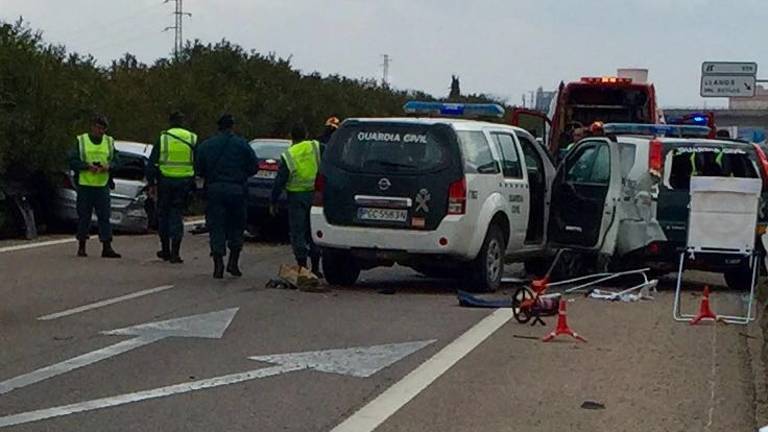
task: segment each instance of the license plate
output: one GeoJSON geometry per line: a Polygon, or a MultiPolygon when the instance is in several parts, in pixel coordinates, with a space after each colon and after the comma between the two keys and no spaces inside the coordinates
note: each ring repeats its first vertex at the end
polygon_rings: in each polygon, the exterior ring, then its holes
{"type": "Polygon", "coordinates": [[[277,171],[258,170],[255,176],[256,178],[267,179],[273,179],[277,177],[277,171]]]}
{"type": "Polygon", "coordinates": [[[406,222],[407,218],[407,210],[388,209],[370,208],[358,208],[358,219],[361,220],[394,222],[406,222]]]}

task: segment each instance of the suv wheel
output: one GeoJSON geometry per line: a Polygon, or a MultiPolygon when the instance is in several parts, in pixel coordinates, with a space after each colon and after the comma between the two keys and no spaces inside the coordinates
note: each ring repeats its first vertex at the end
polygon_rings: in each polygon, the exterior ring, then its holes
{"type": "Polygon", "coordinates": [[[358,278],[361,270],[349,252],[332,249],[323,249],[322,254],[322,266],[325,278],[328,283],[332,285],[343,286],[349,286],[354,285],[358,278]]]}
{"type": "Polygon", "coordinates": [[[490,292],[496,291],[500,286],[504,268],[505,240],[501,229],[496,225],[489,226],[489,228],[480,251],[478,255],[472,263],[471,278],[471,289],[475,291],[490,292]]]}
{"type": "Polygon", "coordinates": [[[726,270],[723,275],[727,285],[731,290],[747,291],[751,288],[752,275],[752,271],[749,266],[741,266],[726,270]]]}

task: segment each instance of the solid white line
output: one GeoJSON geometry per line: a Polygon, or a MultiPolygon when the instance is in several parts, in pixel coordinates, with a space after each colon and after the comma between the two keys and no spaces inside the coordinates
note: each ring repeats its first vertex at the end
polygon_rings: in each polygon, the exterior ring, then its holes
{"type": "Polygon", "coordinates": [[[228,385],[278,375],[307,368],[303,365],[281,365],[222,376],[132,393],[114,396],[62,406],[44,409],[0,417],[0,427],[5,427],[38,421],[77,413],[122,405],[152,399],[160,398],[183,393],[228,385]]]}
{"type": "Polygon", "coordinates": [[[49,366],[0,382],[0,395],[7,393],[15,389],[27,386],[71,371],[118,355],[158,341],[168,336],[158,335],[160,336],[142,336],[120,342],[104,348],[84,354],[74,358],[49,366]]]}
{"type": "Polygon", "coordinates": [[[333,429],[330,432],[371,432],[375,429],[432,383],[513,317],[512,308],[497,309],[497,310],[485,318],[392,386],[333,429]]]}
{"type": "Polygon", "coordinates": [[[124,301],[163,291],[174,287],[172,284],[144,290],[113,298],[104,300],[67,310],[39,317],[36,319],[43,321],[52,320],[90,310],[110,305],[124,301]]]}
{"type": "Polygon", "coordinates": [[[10,246],[0,248],[0,253],[17,251],[42,247],[63,244],[76,242],[77,240],[73,238],[69,238],[65,239],[62,239],[46,241],[10,246]]]}
{"type": "MultiPolygon", "coordinates": [[[[62,244],[73,243],[78,240],[74,238],[68,238],[66,239],[62,239],[30,243],[15,245],[14,246],[0,247],[0,253],[11,252],[17,251],[37,248],[62,244]]],[[[184,226],[191,226],[203,223],[205,223],[205,219],[197,219],[184,222],[184,226]]]]}

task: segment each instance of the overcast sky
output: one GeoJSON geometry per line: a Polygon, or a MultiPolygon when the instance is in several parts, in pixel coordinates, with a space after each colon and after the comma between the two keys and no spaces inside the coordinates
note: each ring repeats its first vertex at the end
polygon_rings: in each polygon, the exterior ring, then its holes
{"type": "MultiPolygon", "coordinates": [[[[438,96],[448,94],[451,73],[460,76],[463,93],[488,93],[506,98],[510,104],[521,104],[522,94],[541,86],[551,90],[562,80],[614,74],[617,67],[648,67],[662,106],[712,106],[725,104],[723,99],[703,99],[698,96],[701,62],[707,60],[754,61],[759,65],[758,74],[768,78],[768,2],[764,0],[220,0],[184,0],[184,9],[193,15],[184,22],[184,38],[210,42],[226,38],[250,50],[292,57],[292,63],[303,72],[381,78],[382,53],[391,55],[390,81],[396,88],[424,90],[438,96]]],[[[0,20],[14,20],[21,16],[34,28],[42,30],[47,40],[64,44],[71,50],[91,54],[104,64],[128,51],[148,63],[171,52],[173,33],[161,31],[172,23],[173,2],[164,5],[163,0],[0,0],[0,20]]]]}

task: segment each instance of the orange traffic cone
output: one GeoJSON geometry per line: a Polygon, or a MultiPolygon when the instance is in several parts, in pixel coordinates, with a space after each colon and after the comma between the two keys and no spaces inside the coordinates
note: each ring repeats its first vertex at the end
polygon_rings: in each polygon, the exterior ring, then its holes
{"type": "Polygon", "coordinates": [[[576,339],[583,342],[587,342],[585,339],[572,330],[570,328],[567,323],[566,302],[565,300],[561,298],[559,304],[558,318],[556,326],[556,329],[542,339],[545,342],[551,341],[553,339],[557,336],[562,334],[566,334],[571,336],[576,339]]]}
{"type": "Polygon", "coordinates": [[[698,314],[690,321],[690,325],[695,325],[699,323],[702,319],[709,319],[716,320],[717,316],[711,309],[709,300],[709,296],[710,292],[708,286],[705,286],[702,297],[698,314]]]}

